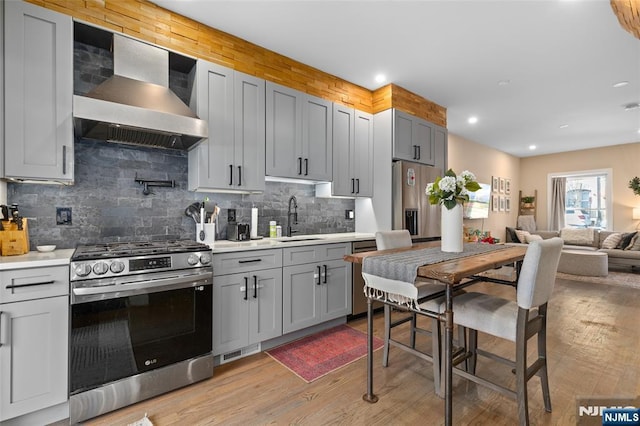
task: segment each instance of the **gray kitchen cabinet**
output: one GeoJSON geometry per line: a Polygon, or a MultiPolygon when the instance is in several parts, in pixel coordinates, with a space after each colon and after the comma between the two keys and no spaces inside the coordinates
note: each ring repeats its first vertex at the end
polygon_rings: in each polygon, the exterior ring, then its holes
{"type": "Polygon", "coordinates": [[[266,88],[266,176],[300,179],[315,181],[331,181],[333,172],[332,113],[332,102],[306,94],[296,90],[267,81],[266,88]]]}
{"type": "Polygon", "coordinates": [[[317,245],[283,248],[283,333],[288,333],[347,315],[351,313],[351,264],[343,260],[344,255],[350,253],[350,244],[346,243],[317,245]]]}
{"type": "Polygon", "coordinates": [[[447,159],[448,154],[447,150],[448,146],[448,131],[445,127],[434,125],[434,141],[435,151],[434,166],[439,169],[444,173],[448,168],[447,159]]]}
{"type": "Polygon", "coordinates": [[[214,255],[214,289],[213,293],[214,303],[213,343],[214,355],[222,355],[282,335],[282,250],[276,249],[214,255]],[[229,265],[225,268],[215,268],[216,265],[229,265]],[[275,266],[268,269],[262,269],[269,266],[275,266]]]}
{"type": "Polygon", "coordinates": [[[3,286],[0,290],[0,378],[0,423],[7,420],[20,418],[24,424],[35,423],[50,423],[68,416],[67,398],[68,394],[69,274],[67,266],[21,269],[1,271],[0,278],[3,286]],[[38,420],[30,419],[28,415],[36,415],[38,420]]]}
{"type": "Polygon", "coordinates": [[[188,186],[190,190],[218,192],[262,192],[265,188],[265,81],[237,71],[199,59],[196,66],[196,81],[194,87],[195,110],[198,116],[209,123],[209,138],[189,151],[188,169],[188,186]]]}
{"type": "MultiPolygon", "coordinates": [[[[0,31],[0,177],[4,177],[4,128],[4,57],[4,31],[0,31]]],[[[4,0],[0,0],[0,22],[2,22],[4,27],[4,0]]]]}
{"type": "Polygon", "coordinates": [[[420,118],[396,109],[393,115],[394,124],[393,125],[394,132],[393,147],[393,158],[396,160],[403,160],[416,162],[429,165],[434,165],[435,161],[434,128],[435,125],[425,120],[420,118]]]}
{"type": "Polygon", "coordinates": [[[316,196],[372,197],[373,193],[373,115],[341,105],[333,104],[333,179],[331,183],[321,183],[316,186],[316,196]]]}
{"type": "Polygon", "coordinates": [[[16,179],[54,181],[64,183],[73,182],[74,170],[72,105],[73,87],[73,24],[70,16],[24,2],[8,1],[4,3],[4,100],[5,104],[4,115],[4,177],[16,179]]]}

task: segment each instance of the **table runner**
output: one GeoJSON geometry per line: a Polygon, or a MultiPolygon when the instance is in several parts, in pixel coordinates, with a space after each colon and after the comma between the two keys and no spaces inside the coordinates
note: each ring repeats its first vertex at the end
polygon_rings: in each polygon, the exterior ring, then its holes
{"type": "Polygon", "coordinates": [[[417,276],[417,269],[421,266],[457,259],[507,248],[505,245],[498,245],[475,243],[466,243],[463,248],[463,252],[458,253],[442,252],[439,247],[432,247],[382,255],[368,256],[363,259],[363,265],[362,272],[393,280],[414,283],[417,276]]]}

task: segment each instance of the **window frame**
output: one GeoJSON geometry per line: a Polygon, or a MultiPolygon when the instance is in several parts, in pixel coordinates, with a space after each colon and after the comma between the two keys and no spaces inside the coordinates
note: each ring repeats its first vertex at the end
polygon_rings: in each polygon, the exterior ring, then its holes
{"type": "Polygon", "coordinates": [[[574,171],[549,173],[547,177],[547,218],[551,218],[551,205],[552,183],[552,179],[558,177],[571,178],[590,177],[598,175],[605,175],[606,179],[605,186],[605,194],[607,195],[605,199],[605,207],[607,218],[607,223],[604,229],[609,231],[614,229],[613,220],[613,168],[606,168],[604,169],[597,169],[574,171]]]}

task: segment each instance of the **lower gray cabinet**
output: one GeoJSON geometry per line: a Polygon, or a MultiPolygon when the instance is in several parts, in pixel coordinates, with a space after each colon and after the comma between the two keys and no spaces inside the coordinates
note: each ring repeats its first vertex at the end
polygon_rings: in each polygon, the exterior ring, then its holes
{"type": "Polygon", "coordinates": [[[213,355],[225,354],[253,344],[277,337],[282,335],[282,285],[281,250],[266,250],[260,251],[219,254],[214,255],[213,320],[213,355]],[[259,269],[265,266],[273,266],[267,269],[259,269]],[[216,265],[225,265],[225,267],[216,268],[216,265]]]}
{"type": "Polygon", "coordinates": [[[28,414],[66,402],[68,395],[68,343],[69,329],[68,266],[46,268],[34,268],[4,271],[0,273],[0,278],[4,287],[0,291],[0,422],[28,414]]]}
{"type": "Polygon", "coordinates": [[[327,245],[293,247],[284,249],[283,286],[283,333],[287,333],[347,315],[351,313],[351,264],[344,261],[342,257],[350,252],[349,244],[325,244],[327,245]]]}

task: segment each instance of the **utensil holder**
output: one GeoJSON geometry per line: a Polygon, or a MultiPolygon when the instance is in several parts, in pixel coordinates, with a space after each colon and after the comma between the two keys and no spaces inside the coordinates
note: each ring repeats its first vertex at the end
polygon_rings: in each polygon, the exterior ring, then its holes
{"type": "Polygon", "coordinates": [[[204,226],[205,237],[202,241],[200,238],[200,231],[203,229],[201,224],[196,224],[196,240],[197,242],[209,245],[212,249],[214,248],[215,234],[215,223],[205,223],[204,226]]]}

